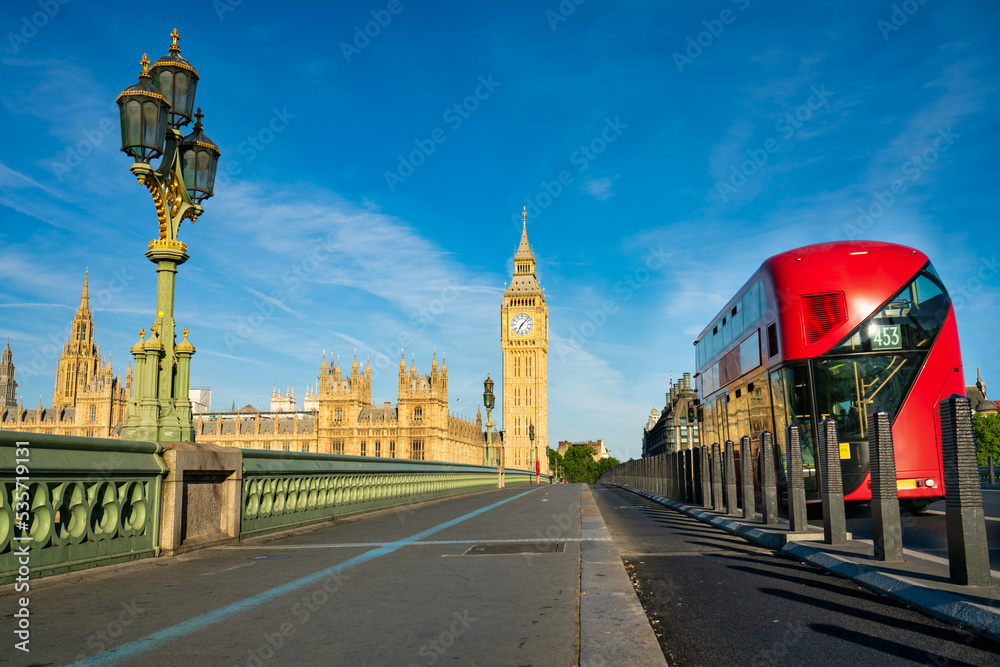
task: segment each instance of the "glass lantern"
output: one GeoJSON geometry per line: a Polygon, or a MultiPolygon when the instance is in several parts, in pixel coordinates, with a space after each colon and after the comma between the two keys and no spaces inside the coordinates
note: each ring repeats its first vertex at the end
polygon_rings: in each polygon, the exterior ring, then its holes
{"type": "Polygon", "coordinates": [[[154,85],[159,89],[171,105],[168,115],[168,124],[177,129],[191,122],[193,116],[196,86],[200,76],[190,63],[180,56],[178,44],[179,33],[175,28],[171,34],[173,42],[169,49],[169,53],[157,60],[150,69],[154,85]]]}
{"type": "Polygon", "coordinates": [[[163,153],[167,116],[170,106],[169,100],[154,86],[148,70],[149,61],[145,53],[141,62],[143,68],[137,83],[123,91],[116,100],[120,110],[122,145],[121,150],[134,158],[136,162],[147,162],[163,153]]]}
{"type": "Polygon", "coordinates": [[[188,190],[189,195],[194,202],[198,203],[212,196],[218,161],[221,152],[218,146],[204,134],[201,120],[203,116],[200,107],[195,115],[196,121],[193,132],[182,139],[179,143],[183,179],[188,190]]]}

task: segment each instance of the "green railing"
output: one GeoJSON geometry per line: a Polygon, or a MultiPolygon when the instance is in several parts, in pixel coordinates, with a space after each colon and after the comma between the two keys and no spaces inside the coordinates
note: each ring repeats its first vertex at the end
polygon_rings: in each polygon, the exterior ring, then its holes
{"type": "Polygon", "coordinates": [[[161,447],[156,443],[0,431],[0,585],[24,578],[26,570],[31,578],[157,555],[162,480],[166,469],[160,457],[161,447]]]}
{"type": "MultiPolygon", "coordinates": [[[[292,528],[355,514],[496,488],[498,484],[497,468],[487,466],[395,459],[379,459],[354,456],[249,450],[242,450],[243,460],[241,538],[292,528]]],[[[534,483],[534,474],[508,470],[505,474],[505,486],[519,486],[534,483]]]]}

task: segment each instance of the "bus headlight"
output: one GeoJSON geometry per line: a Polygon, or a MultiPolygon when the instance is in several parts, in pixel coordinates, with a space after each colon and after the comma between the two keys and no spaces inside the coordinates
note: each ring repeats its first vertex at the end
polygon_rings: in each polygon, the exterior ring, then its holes
{"type": "Polygon", "coordinates": [[[925,486],[928,487],[932,488],[936,487],[936,480],[931,478],[932,479],[926,479],[925,482],[925,486]]]}

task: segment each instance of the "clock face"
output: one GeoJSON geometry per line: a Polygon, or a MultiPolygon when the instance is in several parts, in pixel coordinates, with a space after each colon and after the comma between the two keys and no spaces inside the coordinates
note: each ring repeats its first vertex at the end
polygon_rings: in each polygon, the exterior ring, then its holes
{"type": "Polygon", "coordinates": [[[532,319],[528,314],[522,313],[515,316],[514,317],[511,322],[511,330],[517,335],[524,336],[531,332],[533,325],[532,319]]]}

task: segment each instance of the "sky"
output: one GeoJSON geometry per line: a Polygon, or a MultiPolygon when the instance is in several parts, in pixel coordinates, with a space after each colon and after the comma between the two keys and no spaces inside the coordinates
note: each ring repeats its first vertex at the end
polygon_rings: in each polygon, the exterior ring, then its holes
{"type": "Polygon", "coordinates": [[[474,417],[486,374],[501,376],[500,305],[520,236],[522,207],[550,312],[548,368],[549,444],[602,438],[617,459],[638,458],[650,408],[663,408],[670,379],[694,370],[693,339],[768,256],[811,243],[862,238],[902,243],[928,253],[955,300],[966,378],[1000,388],[997,187],[1000,4],[988,0],[794,3],[741,0],[688,3],[580,0],[488,3],[408,0],[268,3],[257,0],[204,0],[164,4],[77,0],[3,0],[0,13],[0,336],[10,341],[24,405],[51,404],[57,353],[79,300],[85,269],[100,350],[123,372],[140,327],[150,328],[155,304],[155,269],[143,254],[158,230],[152,199],[127,169],[132,161],[121,152],[115,97],[138,78],[143,52],[153,61],[168,52],[170,30],[179,29],[182,54],[200,73],[196,103],[203,108],[205,133],[221,147],[220,173],[203,217],[179,230],[190,256],[177,275],[175,318],[196,348],[190,385],[211,387],[214,410],[250,404],[267,409],[273,385],[294,387],[299,405],[323,358],[373,363],[373,402],[394,401],[400,349],[426,374],[434,352],[448,360],[451,410],[474,417]]]}

